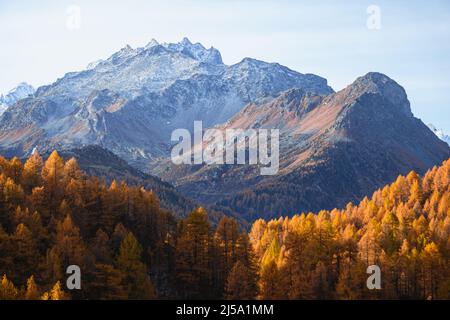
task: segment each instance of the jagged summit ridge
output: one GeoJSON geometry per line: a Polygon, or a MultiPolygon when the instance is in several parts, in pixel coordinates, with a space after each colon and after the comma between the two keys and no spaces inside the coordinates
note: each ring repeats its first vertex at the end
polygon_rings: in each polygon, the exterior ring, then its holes
{"type": "Polygon", "coordinates": [[[191,56],[195,59],[206,63],[217,64],[223,64],[221,55],[219,51],[213,47],[206,49],[202,44],[198,42],[194,44],[186,37],[178,43],[164,43],[161,45],[170,50],[174,50],[191,56]]]}
{"type": "Polygon", "coordinates": [[[250,102],[273,98],[288,89],[299,88],[305,91],[324,96],[334,92],[325,79],[316,75],[300,73],[278,64],[247,58],[233,65],[224,65],[219,50],[212,47],[207,50],[201,43],[194,43],[186,38],[177,43],[161,43],[153,39],[145,47],[135,48],[127,45],[104,60],[97,61],[81,72],[70,72],[50,85],[40,87],[32,97],[12,106],[0,119],[0,148],[11,152],[28,154],[32,145],[44,150],[58,146],[71,148],[89,144],[96,144],[111,150],[123,158],[145,170],[150,158],[169,155],[171,142],[170,136],[173,129],[184,128],[192,130],[193,120],[201,120],[206,128],[225,122],[250,102]]]}
{"type": "Polygon", "coordinates": [[[163,52],[180,53],[200,62],[219,65],[223,64],[222,58],[220,52],[213,47],[207,49],[200,43],[191,43],[189,39],[185,37],[179,43],[159,43],[156,39],[152,39],[146,46],[134,49],[128,44],[124,47],[112,55],[106,60],[98,60],[88,64],[88,70],[103,66],[110,64],[117,65],[126,62],[127,59],[135,57],[139,55],[148,54],[153,54],[163,52]]]}
{"type": "Polygon", "coordinates": [[[8,92],[5,96],[1,95],[0,96],[0,103],[3,103],[9,106],[22,99],[29,96],[30,95],[34,94],[35,90],[31,85],[25,82],[22,82],[8,92]]]}

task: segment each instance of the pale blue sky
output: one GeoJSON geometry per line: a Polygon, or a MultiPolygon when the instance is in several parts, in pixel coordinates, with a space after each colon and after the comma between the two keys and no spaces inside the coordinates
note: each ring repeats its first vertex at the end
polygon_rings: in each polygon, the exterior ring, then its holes
{"type": "Polygon", "coordinates": [[[406,89],[416,116],[450,133],[450,1],[364,1],[307,1],[270,1],[266,0],[242,1],[225,0],[171,1],[139,1],[135,0],[119,1],[48,1],[8,1],[0,0],[0,92],[4,93],[21,81],[26,81],[35,86],[51,83],[68,72],[83,69],[89,62],[107,57],[128,43],[133,47],[143,46],[153,38],[161,42],[176,42],[186,35],[193,41],[218,48],[221,52],[225,63],[232,64],[247,56],[271,62],[278,62],[300,72],[314,73],[327,78],[331,86],[336,90],[343,88],[357,77],[371,71],[383,72],[401,84],[406,89]],[[78,5],[81,10],[81,29],[70,30],[66,27],[67,9],[69,5],[78,5]],[[381,10],[381,30],[371,30],[366,27],[368,5],[378,5],[381,10]]]}

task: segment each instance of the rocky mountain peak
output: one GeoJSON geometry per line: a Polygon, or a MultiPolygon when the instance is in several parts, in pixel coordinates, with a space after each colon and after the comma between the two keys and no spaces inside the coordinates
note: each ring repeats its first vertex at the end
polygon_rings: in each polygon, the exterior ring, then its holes
{"type": "Polygon", "coordinates": [[[357,98],[365,94],[372,94],[381,95],[392,103],[392,105],[399,109],[406,115],[411,117],[413,116],[411,111],[410,104],[407,98],[407,95],[403,87],[387,76],[381,73],[374,72],[370,72],[365,75],[358,78],[348,87],[345,90],[349,98],[357,98]]]}
{"type": "Polygon", "coordinates": [[[117,52],[112,55],[108,60],[114,64],[118,64],[122,62],[123,62],[123,60],[132,56],[136,54],[137,53],[131,46],[127,44],[126,46],[122,48],[117,52]]]}
{"type": "Polygon", "coordinates": [[[193,43],[185,36],[180,42],[176,43],[167,43],[161,44],[165,47],[171,50],[185,54],[197,60],[205,63],[218,64],[223,64],[222,58],[220,52],[216,49],[212,47],[207,49],[200,43],[193,43]]]}
{"type": "Polygon", "coordinates": [[[185,46],[187,46],[192,45],[192,44],[188,38],[186,37],[184,37],[180,43],[185,46]]]}
{"type": "MultiPolygon", "coordinates": [[[[255,103],[251,103],[218,128],[222,130],[237,128],[254,129],[279,129],[280,141],[278,175],[261,178],[257,166],[227,167],[206,166],[185,168],[172,166],[167,170],[167,163],[154,169],[155,173],[175,184],[181,192],[194,199],[229,207],[251,219],[266,215],[282,215],[303,210],[316,211],[325,207],[331,208],[344,206],[350,201],[356,201],[390,181],[394,181],[399,174],[405,174],[412,170],[420,173],[450,157],[450,147],[441,141],[418,119],[412,116],[404,89],[390,78],[380,73],[368,73],[337,93],[325,94],[293,86],[273,97],[267,97],[255,103]]],[[[253,63],[251,59],[242,63],[253,63]]]]}
{"type": "MultiPolygon", "coordinates": [[[[191,128],[193,120],[201,120],[206,128],[225,122],[250,103],[275,97],[287,89],[300,88],[284,98],[291,104],[284,109],[295,118],[297,114],[297,105],[308,106],[301,101],[301,90],[319,95],[327,95],[333,92],[324,78],[310,74],[303,74],[276,63],[269,63],[249,58],[230,66],[223,64],[219,51],[213,47],[206,49],[202,44],[192,42],[186,38],[177,43],[163,43],[153,40],[144,47],[136,48],[127,45],[106,59],[94,64],[87,70],[69,73],[55,82],[38,90],[33,99],[27,99],[14,109],[8,109],[0,118],[0,149],[29,154],[33,145],[47,151],[61,145],[73,147],[89,144],[96,144],[108,148],[139,168],[147,168],[149,159],[167,155],[170,151],[170,135],[174,128],[191,128]]],[[[273,108],[275,113],[280,109],[273,108]]]]}
{"type": "Polygon", "coordinates": [[[159,43],[156,39],[152,38],[151,41],[143,48],[147,49],[157,45],[159,45],[159,43]]]}

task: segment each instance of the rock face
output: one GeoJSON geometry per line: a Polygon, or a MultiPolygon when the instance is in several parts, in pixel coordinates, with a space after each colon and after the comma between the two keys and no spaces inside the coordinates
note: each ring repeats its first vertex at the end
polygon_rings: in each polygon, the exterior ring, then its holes
{"type": "Polygon", "coordinates": [[[405,91],[401,86],[383,74],[369,73],[339,92],[327,96],[319,95],[299,89],[293,89],[283,92],[277,97],[266,103],[248,105],[225,124],[218,126],[219,129],[236,128],[278,128],[280,132],[280,170],[276,176],[260,176],[258,166],[176,166],[169,163],[162,164],[158,167],[161,176],[177,185],[182,192],[204,202],[221,204],[239,212],[250,220],[260,217],[268,218],[297,213],[303,211],[326,209],[345,206],[347,202],[360,200],[364,195],[371,194],[375,189],[393,181],[399,175],[414,170],[420,173],[450,157],[450,147],[436,137],[421,121],[413,116],[405,91]]]}
{"type": "Polygon", "coordinates": [[[222,123],[241,110],[247,103],[265,97],[272,97],[289,88],[298,88],[318,94],[329,94],[333,92],[325,79],[311,74],[302,74],[275,63],[269,63],[247,58],[232,66],[224,65],[219,51],[213,48],[207,49],[198,43],[194,44],[185,38],[180,43],[160,44],[153,39],[146,47],[134,49],[128,45],[105,60],[92,63],[85,71],[69,73],[49,86],[40,87],[34,96],[19,101],[8,109],[0,118],[0,148],[5,154],[28,155],[35,146],[41,151],[95,144],[108,149],[139,168],[146,169],[149,161],[169,154],[171,144],[170,135],[173,130],[179,128],[191,129],[194,120],[202,120],[205,127],[222,123]]]}

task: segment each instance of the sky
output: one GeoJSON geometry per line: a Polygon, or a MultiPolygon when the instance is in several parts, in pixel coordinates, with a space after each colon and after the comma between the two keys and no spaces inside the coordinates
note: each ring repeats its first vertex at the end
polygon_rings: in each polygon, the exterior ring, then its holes
{"type": "Polygon", "coordinates": [[[0,0],[0,93],[6,93],[20,82],[25,81],[37,87],[51,83],[68,72],[83,70],[89,62],[106,58],[127,44],[134,48],[145,46],[153,37],[160,42],[177,42],[186,37],[207,47],[213,46],[219,49],[226,64],[235,64],[247,56],[270,62],[277,62],[299,72],[316,74],[326,78],[335,91],[340,90],[360,76],[372,71],[385,73],[405,88],[414,114],[426,123],[431,123],[450,134],[450,0],[378,1],[374,0],[320,1],[254,0],[240,1],[230,0],[152,1],[72,0],[10,1],[0,0]]]}

